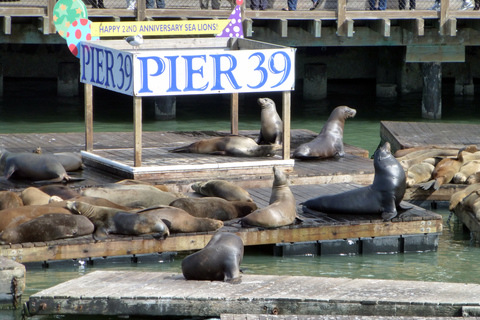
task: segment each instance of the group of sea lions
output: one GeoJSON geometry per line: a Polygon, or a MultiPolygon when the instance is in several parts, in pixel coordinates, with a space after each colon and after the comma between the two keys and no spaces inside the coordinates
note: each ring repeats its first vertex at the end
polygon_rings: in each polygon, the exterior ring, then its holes
{"type": "Polygon", "coordinates": [[[474,184],[480,182],[480,152],[474,144],[460,149],[450,148],[443,148],[432,146],[430,147],[405,149],[397,151],[395,155],[406,172],[407,178],[407,187],[411,187],[417,185],[426,190],[430,189],[434,190],[438,190],[442,185],[451,183],[460,184],[474,184]]]}

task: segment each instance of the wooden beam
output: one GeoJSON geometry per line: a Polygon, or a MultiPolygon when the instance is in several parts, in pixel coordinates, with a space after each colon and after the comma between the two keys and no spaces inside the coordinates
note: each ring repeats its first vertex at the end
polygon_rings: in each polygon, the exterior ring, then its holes
{"type": "Polygon", "coordinates": [[[321,37],[321,32],[322,20],[318,19],[314,19],[312,20],[308,20],[307,23],[307,31],[315,37],[317,38],[321,37]]]}
{"type": "Polygon", "coordinates": [[[405,20],[399,21],[400,26],[406,30],[406,31],[411,33],[415,36],[424,36],[424,19],[422,18],[414,18],[416,19],[405,20]]]}
{"type": "Polygon", "coordinates": [[[346,9],[347,5],[346,4],[346,0],[337,0],[337,9],[338,7],[337,16],[337,36],[346,36],[347,34],[347,26],[346,9]]]}
{"type": "Polygon", "coordinates": [[[370,25],[371,29],[375,31],[384,37],[390,37],[391,25],[390,19],[386,19],[384,18],[382,19],[370,21],[370,25]]]}
{"type": "Polygon", "coordinates": [[[406,62],[465,62],[465,46],[457,45],[459,46],[437,45],[412,45],[407,47],[406,58],[406,62]]]}
{"type": "Polygon", "coordinates": [[[238,100],[239,94],[237,93],[232,93],[231,96],[231,133],[234,135],[238,135],[238,129],[239,111],[239,107],[238,100]]]}
{"type": "Polygon", "coordinates": [[[277,20],[273,20],[269,21],[269,25],[273,31],[280,35],[282,37],[288,37],[288,23],[287,19],[281,19],[277,20]]]}
{"type": "Polygon", "coordinates": [[[282,110],[283,132],[283,160],[290,160],[290,138],[291,134],[290,130],[291,114],[291,91],[284,91],[282,94],[282,110]]]}
{"type": "Polygon", "coordinates": [[[457,28],[457,19],[455,18],[451,18],[449,19],[448,19],[445,25],[446,27],[446,35],[452,36],[452,37],[456,36],[457,28]]]}
{"type": "Polygon", "coordinates": [[[145,21],[146,19],[146,1],[137,1],[137,21],[145,21]]]}
{"type": "Polygon", "coordinates": [[[252,37],[253,35],[253,20],[249,18],[245,18],[243,21],[244,35],[244,37],[252,37]]]}
{"type": "Polygon", "coordinates": [[[11,33],[11,16],[4,16],[3,19],[2,30],[5,35],[10,35],[11,33]]]}
{"type": "Polygon", "coordinates": [[[142,97],[133,96],[134,112],[134,167],[141,167],[142,157],[142,97]]]}
{"type": "MultiPolygon", "coordinates": [[[[48,0],[47,8],[48,24],[48,33],[51,34],[55,34],[56,32],[56,28],[54,24],[53,13],[54,8],[56,4],[56,0],[48,0]]],[[[45,31],[44,32],[46,35],[45,31]]]]}
{"type": "Polygon", "coordinates": [[[84,97],[85,119],[85,151],[89,152],[93,151],[93,88],[92,84],[84,83],[84,97]]]}
{"type": "Polygon", "coordinates": [[[448,13],[450,0],[446,0],[445,1],[441,1],[441,7],[439,15],[440,15],[439,24],[439,34],[442,35],[447,35],[447,24],[449,12],[448,13]]]}

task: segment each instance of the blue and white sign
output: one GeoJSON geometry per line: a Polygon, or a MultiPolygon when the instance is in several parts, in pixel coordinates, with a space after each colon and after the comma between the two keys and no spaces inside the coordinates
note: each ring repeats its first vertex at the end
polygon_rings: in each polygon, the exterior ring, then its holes
{"type": "Polygon", "coordinates": [[[228,48],[167,50],[118,50],[86,41],[81,43],[80,54],[81,82],[90,84],[110,90],[134,96],[152,96],[225,93],[287,91],[294,90],[295,68],[295,49],[282,47],[271,49],[245,50],[232,50],[228,48]]]}

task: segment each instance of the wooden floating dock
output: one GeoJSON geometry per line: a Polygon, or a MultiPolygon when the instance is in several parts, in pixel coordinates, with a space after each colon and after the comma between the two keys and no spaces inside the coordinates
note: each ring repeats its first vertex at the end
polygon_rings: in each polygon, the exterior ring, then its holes
{"type": "MultiPolygon", "coordinates": [[[[237,219],[226,221],[224,226],[216,232],[226,231],[235,233],[241,237],[245,246],[275,245],[272,253],[278,255],[314,254],[353,254],[383,252],[393,253],[400,252],[435,251],[438,245],[438,237],[443,228],[441,216],[419,207],[414,206],[407,217],[399,217],[387,222],[383,221],[379,215],[326,215],[321,217],[303,213],[298,206],[297,211],[303,222],[273,229],[256,228],[243,228],[237,219]]],[[[22,263],[29,262],[130,255],[203,249],[215,232],[173,234],[163,240],[156,240],[150,235],[136,237],[110,234],[106,240],[95,241],[91,236],[45,242],[14,244],[0,246],[0,255],[22,263]]],[[[296,198],[297,204],[316,196],[343,192],[361,186],[352,184],[329,184],[327,185],[295,185],[290,187],[296,198]]],[[[248,189],[254,202],[260,207],[267,207],[271,192],[271,188],[248,189]]]]}
{"type": "MultiPolygon", "coordinates": [[[[382,143],[388,141],[392,147],[392,152],[402,149],[415,147],[432,146],[460,149],[469,145],[476,145],[480,150],[480,125],[470,124],[443,123],[423,122],[409,122],[381,121],[380,135],[382,143]]],[[[451,184],[446,184],[441,186],[439,190],[425,190],[415,187],[407,189],[404,200],[409,201],[449,201],[452,194],[465,188],[467,185],[451,184]]]]}
{"type": "Polygon", "coordinates": [[[456,317],[477,315],[480,310],[480,284],[360,279],[295,276],[253,275],[242,275],[242,283],[236,285],[217,281],[186,281],[181,274],[154,272],[110,271],[96,271],[47,289],[30,296],[26,307],[31,315],[61,315],[65,314],[86,315],[116,315],[206,317],[218,317],[223,314],[333,315],[432,317],[456,317]]]}
{"type": "MultiPolygon", "coordinates": [[[[211,179],[227,179],[244,188],[251,188],[272,186],[272,168],[279,160],[275,158],[244,158],[210,155],[179,153],[169,153],[168,150],[181,145],[186,145],[200,139],[227,134],[216,132],[143,132],[142,139],[144,154],[143,159],[144,163],[135,178],[165,184],[174,192],[190,192],[190,185],[195,182],[211,179]],[[165,166],[164,172],[148,173],[149,167],[157,167],[165,166]],[[177,169],[182,163],[184,168],[177,169]]],[[[133,132],[95,132],[95,142],[92,156],[85,160],[87,166],[85,170],[76,172],[76,176],[84,178],[84,181],[72,182],[67,185],[77,188],[114,182],[127,178],[132,178],[132,171],[133,132]],[[117,166],[107,166],[106,162],[115,162],[117,166]],[[103,161],[95,161],[99,156],[103,161]]],[[[295,163],[280,163],[288,172],[291,180],[296,184],[315,184],[349,182],[369,185],[373,180],[374,172],[373,163],[366,150],[346,145],[347,157],[312,161],[295,161],[295,163]]],[[[0,135],[0,146],[12,152],[30,152],[39,145],[46,152],[79,152],[85,149],[85,135],[81,133],[43,133],[39,134],[8,134],[0,135]]],[[[299,129],[291,131],[291,146],[292,150],[301,143],[312,140],[318,134],[308,130],[299,129]]],[[[0,181],[0,190],[27,188],[32,185],[27,181],[0,181]]],[[[256,137],[259,132],[254,130],[239,131],[241,135],[256,137]]]]}
{"type": "Polygon", "coordinates": [[[475,241],[480,242],[480,222],[470,208],[466,206],[462,203],[460,203],[454,208],[453,212],[463,224],[469,229],[472,234],[475,241]]]}

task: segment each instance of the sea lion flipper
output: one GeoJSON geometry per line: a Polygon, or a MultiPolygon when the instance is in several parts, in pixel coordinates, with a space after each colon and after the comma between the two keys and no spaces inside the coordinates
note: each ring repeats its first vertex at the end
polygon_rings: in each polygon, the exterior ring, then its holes
{"type": "Polygon", "coordinates": [[[100,228],[96,228],[95,233],[94,232],[93,236],[95,240],[100,240],[105,239],[108,235],[108,234],[107,230],[103,227],[98,227],[100,228]]]}
{"type": "Polygon", "coordinates": [[[386,221],[390,220],[396,217],[398,213],[396,209],[395,200],[392,196],[391,201],[384,206],[382,214],[382,218],[386,221]]]}
{"type": "Polygon", "coordinates": [[[419,184],[420,188],[422,188],[424,190],[428,190],[435,184],[436,180],[432,180],[425,182],[426,183],[419,184]]]}
{"type": "Polygon", "coordinates": [[[409,210],[413,208],[414,206],[410,204],[403,201],[398,204],[397,208],[404,210],[409,210]]]}

